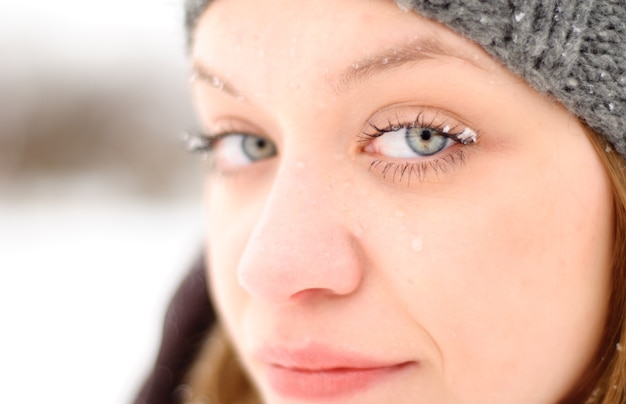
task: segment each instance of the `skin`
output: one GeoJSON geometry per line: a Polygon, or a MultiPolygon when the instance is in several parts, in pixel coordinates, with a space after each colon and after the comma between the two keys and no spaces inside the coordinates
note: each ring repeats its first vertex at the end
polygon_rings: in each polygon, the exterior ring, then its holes
{"type": "Polygon", "coordinates": [[[382,360],[411,362],[415,365],[354,394],[321,402],[364,403],[555,403],[571,391],[593,361],[606,318],[612,233],[611,195],[608,179],[580,123],[558,104],[536,92],[473,44],[441,25],[400,9],[392,1],[330,0],[303,2],[284,0],[216,0],[199,21],[192,59],[206,74],[193,84],[193,97],[202,124],[208,133],[243,132],[262,136],[277,146],[277,156],[252,162],[229,157],[232,147],[218,142],[215,151],[218,166],[207,178],[209,282],[219,313],[249,374],[267,404],[305,402],[276,393],[267,379],[266,368],[253,354],[267,344],[296,349],[318,344],[382,360]],[[399,158],[386,156],[382,136],[375,140],[362,135],[376,126],[414,121],[420,113],[424,121],[477,132],[477,142],[464,145],[457,143],[430,157],[399,158]],[[405,63],[386,63],[374,55],[390,54],[408,44],[427,53],[405,63]],[[432,164],[425,174],[399,175],[395,167],[404,164],[432,164]],[[227,84],[214,87],[207,75],[208,70],[227,84]],[[374,60],[380,62],[367,73],[363,66],[374,60]],[[358,77],[345,78],[345,71],[358,71],[358,77]],[[386,163],[396,164],[384,174],[386,163]]]}

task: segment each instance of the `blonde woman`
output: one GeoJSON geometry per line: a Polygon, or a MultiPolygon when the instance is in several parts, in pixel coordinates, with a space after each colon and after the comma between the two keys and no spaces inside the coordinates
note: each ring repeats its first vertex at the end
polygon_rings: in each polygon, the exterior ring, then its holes
{"type": "Polygon", "coordinates": [[[205,187],[209,226],[206,250],[206,279],[218,319],[203,336],[202,348],[189,354],[164,398],[197,403],[586,403],[625,403],[624,354],[625,183],[623,158],[626,154],[626,4],[616,1],[369,1],[218,0],[188,3],[193,98],[202,128],[191,147],[211,156],[205,187]]]}

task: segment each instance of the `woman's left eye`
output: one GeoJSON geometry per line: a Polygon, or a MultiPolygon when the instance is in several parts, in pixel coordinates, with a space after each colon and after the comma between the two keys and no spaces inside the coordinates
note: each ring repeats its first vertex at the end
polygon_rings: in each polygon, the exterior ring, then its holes
{"type": "Polygon", "coordinates": [[[187,147],[190,151],[206,153],[210,156],[216,169],[223,174],[235,172],[254,163],[274,157],[277,153],[277,148],[274,142],[265,137],[243,133],[233,132],[213,136],[191,135],[187,137],[187,147]]]}
{"type": "Polygon", "coordinates": [[[419,127],[408,126],[404,127],[395,127],[387,129],[377,129],[376,135],[367,135],[374,138],[363,150],[369,153],[383,155],[387,157],[402,159],[412,159],[422,157],[428,157],[436,154],[458,142],[453,139],[454,136],[437,129],[426,127],[419,127]]]}

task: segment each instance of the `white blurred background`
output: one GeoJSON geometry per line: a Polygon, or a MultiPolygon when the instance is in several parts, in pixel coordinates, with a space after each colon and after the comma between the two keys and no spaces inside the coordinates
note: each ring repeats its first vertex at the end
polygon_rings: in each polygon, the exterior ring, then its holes
{"type": "Polygon", "coordinates": [[[175,286],[199,250],[204,226],[201,204],[202,167],[197,159],[184,153],[177,134],[194,124],[187,92],[187,69],[184,46],[182,0],[0,0],[0,323],[0,401],[8,403],[130,403],[153,359],[159,340],[162,315],[175,286]]]}

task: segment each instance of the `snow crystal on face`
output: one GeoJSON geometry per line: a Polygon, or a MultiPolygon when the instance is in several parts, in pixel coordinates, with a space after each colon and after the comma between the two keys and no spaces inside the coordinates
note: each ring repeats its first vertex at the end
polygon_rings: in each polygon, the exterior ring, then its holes
{"type": "Polygon", "coordinates": [[[609,101],[608,106],[609,111],[613,111],[614,109],[614,105],[611,101],[610,103],[609,101]]]}
{"type": "Polygon", "coordinates": [[[182,135],[182,139],[188,151],[199,151],[207,148],[210,142],[208,138],[201,136],[192,135],[186,132],[182,135]]]}
{"type": "Polygon", "coordinates": [[[458,141],[462,142],[461,143],[466,145],[471,143],[475,143],[477,140],[477,136],[475,132],[471,129],[470,128],[466,128],[458,135],[457,136],[458,141]]]}
{"type": "Polygon", "coordinates": [[[222,89],[224,88],[224,82],[216,76],[211,76],[210,79],[211,85],[216,88],[221,90],[222,89]]]}
{"type": "Polygon", "coordinates": [[[518,12],[520,13],[516,13],[514,16],[516,22],[520,22],[525,16],[525,13],[523,12],[518,12]]]}

